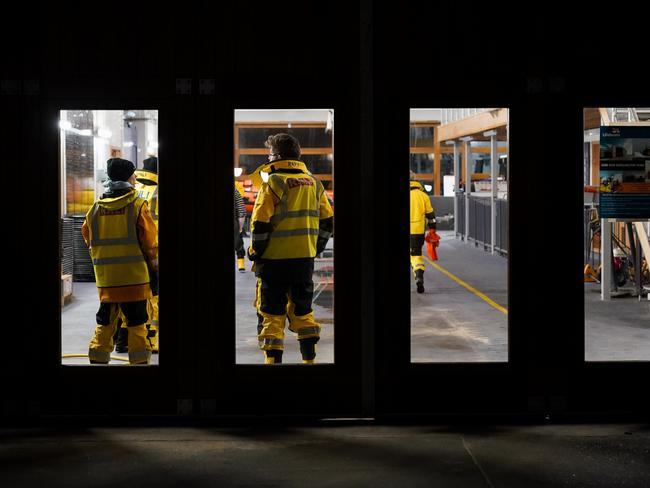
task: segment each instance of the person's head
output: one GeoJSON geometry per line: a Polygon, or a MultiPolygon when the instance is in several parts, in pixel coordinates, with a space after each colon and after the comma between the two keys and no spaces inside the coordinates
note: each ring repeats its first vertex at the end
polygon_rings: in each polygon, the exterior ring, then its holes
{"type": "Polygon", "coordinates": [[[143,162],[143,170],[146,171],[156,174],[157,174],[158,170],[158,158],[154,156],[153,156],[146,158],[143,162]]]}
{"type": "Polygon", "coordinates": [[[299,159],[301,155],[300,145],[297,139],[292,135],[284,133],[280,133],[269,136],[264,144],[269,150],[269,162],[285,159],[299,159]]]}
{"type": "Polygon", "coordinates": [[[112,158],[107,161],[107,175],[111,181],[124,181],[135,185],[135,165],[130,161],[119,158],[112,158]]]}
{"type": "Polygon", "coordinates": [[[411,170],[410,171],[409,175],[410,181],[415,181],[416,179],[416,173],[411,170]]]}

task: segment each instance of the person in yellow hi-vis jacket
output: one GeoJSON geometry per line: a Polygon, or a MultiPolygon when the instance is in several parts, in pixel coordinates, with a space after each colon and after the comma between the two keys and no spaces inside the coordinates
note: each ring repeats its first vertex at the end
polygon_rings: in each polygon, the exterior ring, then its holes
{"type": "MultiPolygon", "coordinates": [[[[135,187],[139,197],[147,201],[151,215],[156,226],[156,232],[158,232],[158,158],[153,156],[143,160],[143,169],[135,171],[136,182],[135,187]]],[[[147,336],[154,354],[159,353],[158,340],[158,274],[149,266],[150,285],[152,290],[152,298],[147,302],[149,320],[146,325],[147,329],[147,336]]],[[[121,353],[128,352],[128,332],[123,315],[122,313],[120,316],[120,324],[114,338],[115,344],[115,351],[121,353]]]]}
{"type": "Polygon", "coordinates": [[[258,279],[256,301],[258,315],[261,319],[258,336],[260,347],[264,352],[266,364],[281,363],[284,346],[284,334],[285,320],[289,318],[289,330],[297,334],[303,363],[313,363],[316,355],[316,345],[320,336],[320,325],[315,321],[312,309],[314,258],[324,250],[333,230],[333,211],[325,193],[322,183],[309,172],[304,162],[300,160],[301,152],[298,140],[289,134],[280,133],[268,137],[265,145],[269,150],[268,163],[260,170],[268,175],[268,179],[259,190],[251,218],[251,244],[248,254],[255,267],[255,272],[258,279]]]}
{"type": "Polygon", "coordinates": [[[422,247],[424,242],[426,227],[435,230],[436,226],[435,214],[429,197],[420,183],[415,180],[415,174],[411,170],[410,177],[410,255],[411,265],[415,280],[418,293],[424,293],[424,276],[425,266],[422,255],[422,247]]]}
{"type": "MultiPolygon", "coordinates": [[[[137,183],[135,187],[139,197],[147,201],[151,215],[155,223],[157,236],[158,234],[159,217],[158,204],[158,158],[153,156],[143,160],[143,169],[135,171],[136,179],[137,183]]],[[[158,286],[158,273],[149,266],[150,284],[152,292],[152,298],[148,300],[149,322],[146,324],[148,332],[148,336],[152,349],[152,353],[158,353],[159,347],[159,328],[158,301],[159,297],[158,286]]]]}
{"type": "Polygon", "coordinates": [[[89,345],[89,357],[91,364],[108,364],[113,347],[113,338],[120,313],[124,316],[128,330],[128,352],[130,364],[148,364],[151,356],[151,347],[147,338],[146,324],[148,320],[147,302],[152,296],[149,277],[148,264],[157,271],[158,247],[156,227],[145,200],[139,197],[135,189],[135,167],[132,162],[117,157],[107,161],[108,184],[106,192],[93,205],[86,215],[86,219],[82,227],[82,234],[89,248],[94,268],[100,303],[96,316],[97,324],[94,335],[89,345]]]}

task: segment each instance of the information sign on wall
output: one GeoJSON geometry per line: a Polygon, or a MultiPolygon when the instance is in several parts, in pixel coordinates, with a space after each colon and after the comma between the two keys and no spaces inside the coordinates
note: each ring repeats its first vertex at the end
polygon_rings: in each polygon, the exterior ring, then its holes
{"type": "Polygon", "coordinates": [[[645,219],[650,218],[650,127],[630,126],[602,126],[600,132],[600,218],[607,218],[645,219]]]}

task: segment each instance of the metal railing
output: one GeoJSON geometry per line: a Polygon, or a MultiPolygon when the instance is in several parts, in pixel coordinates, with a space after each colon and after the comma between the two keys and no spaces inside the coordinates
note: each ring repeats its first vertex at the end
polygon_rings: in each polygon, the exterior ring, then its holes
{"type": "MultiPolygon", "coordinates": [[[[458,204],[458,214],[456,218],[458,222],[458,230],[457,235],[468,242],[473,242],[477,246],[483,246],[485,250],[490,250],[492,237],[491,206],[490,198],[482,197],[469,196],[469,235],[465,236],[466,209],[465,204],[466,201],[464,193],[456,196],[458,204]]],[[[496,222],[495,251],[505,255],[508,253],[508,201],[503,199],[496,199],[496,222]]]]}

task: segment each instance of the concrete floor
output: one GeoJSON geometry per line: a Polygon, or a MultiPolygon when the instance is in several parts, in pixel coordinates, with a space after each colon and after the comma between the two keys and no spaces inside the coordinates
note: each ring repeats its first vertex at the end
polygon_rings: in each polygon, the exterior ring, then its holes
{"type": "MultiPolygon", "coordinates": [[[[507,361],[507,316],[426,262],[425,294],[416,294],[414,282],[411,283],[411,338],[411,357],[413,362],[484,362],[507,361]]],[[[598,284],[585,284],[585,340],[587,361],[650,360],[650,302],[631,297],[619,298],[606,302],[600,300],[598,284]]],[[[507,259],[486,252],[482,249],[455,239],[451,231],[440,231],[439,265],[507,309],[507,259]]],[[[64,307],[62,315],[62,345],[64,354],[75,353],[85,354],[94,329],[94,317],[99,304],[94,283],[74,283],[72,303],[64,307]]],[[[256,280],[247,259],[247,273],[236,273],[236,360],[238,364],[263,364],[263,356],[257,345],[256,332],[257,317],[252,304],[256,280]]],[[[322,335],[318,347],[317,361],[321,363],[334,363],[333,287],[325,287],[321,293],[317,292],[313,307],[316,319],[322,324],[322,335]]],[[[294,335],[287,330],[284,363],[300,363],[299,347],[294,335]]],[[[87,364],[87,359],[64,359],[63,364],[87,364]]],[[[331,259],[317,263],[317,269],[331,266],[331,259]]],[[[116,365],[126,365],[124,361],[112,361],[116,365]]],[[[157,364],[159,356],[153,356],[152,363],[157,364]]],[[[328,254],[333,245],[331,241],[328,245],[328,254]]],[[[316,275],[316,282],[324,279],[316,275]]],[[[125,354],[114,354],[127,359],[125,354]]]]}
{"type": "Polygon", "coordinates": [[[359,423],[323,422],[317,426],[278,426],[270,423],[262,427],[90,427],[0,428],[0,470],[3,487],[41,486],[73,488],[121,486],[140,487],[312,487],[428,487],[476,488],[607,487],[647,488],[650,484],[650,427],[642,424],[506,426],[387,426],[359,423]]]}
{"type": "MultiPolygon", "coordinates": [[[[414,279],[411,283],[411,361],[417,362],[507,362],[507,316],[434,267],[425,258],[425,294],[417,294],[414,279]]],[[[497,303],[507,309],[507,259],[497,255],[493,255],[455,238],[453,231],[439,231],[440,241],[437,264],[497,303]]]]}
{"type": "Polygon", "coordinates": [[[603,302],[600,297],[600,285],[595,283],[585,283],[585,361],[650,361],[650,302],[645,298],[640,300],[630,295],[603,302]]]}

